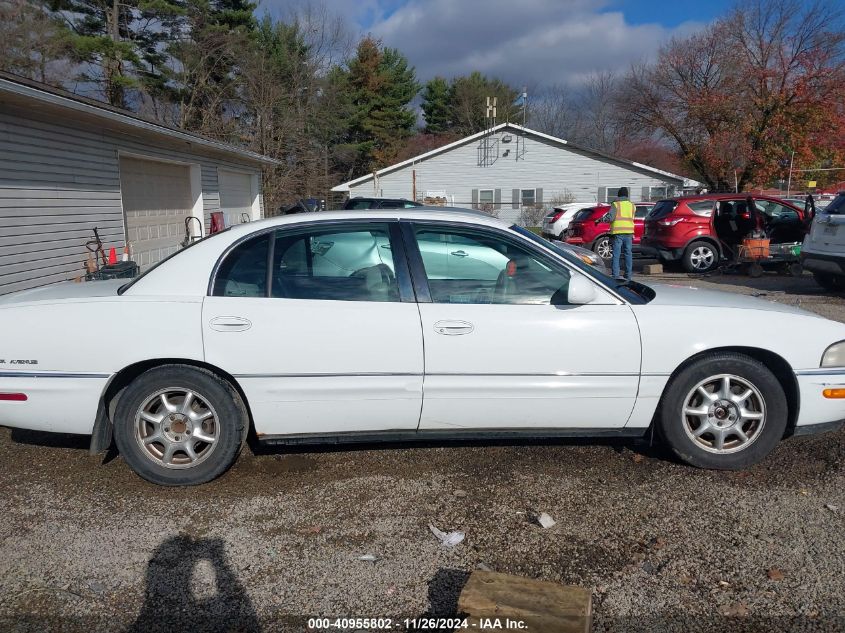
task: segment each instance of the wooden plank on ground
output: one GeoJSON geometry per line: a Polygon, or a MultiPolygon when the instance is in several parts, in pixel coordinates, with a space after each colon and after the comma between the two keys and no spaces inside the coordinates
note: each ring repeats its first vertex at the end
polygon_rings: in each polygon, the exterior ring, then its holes
{"type": "Polygon", "coordinates": [[[482,571],[473,571],[458,600],[458,612],[468,616],[471,630],[521,630],[530,633],[586,633],[590,632],[592,615],[591,592],[585,588],[529,579],[501,573],[482,571]]]}

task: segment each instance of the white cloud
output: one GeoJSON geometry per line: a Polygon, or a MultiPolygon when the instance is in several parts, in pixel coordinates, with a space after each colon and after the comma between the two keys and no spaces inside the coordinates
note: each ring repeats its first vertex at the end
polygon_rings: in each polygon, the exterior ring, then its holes
{"type": "Polygon", "coordinates": [[[412,0],[384,20],[374,24],[370,30],[386,44],[400,49],[416,67],[419,78],[426,80],[435,75],[452,76],[476,70],[499,77],[515,85],[530,84],[579,83],[593,71],[624,71],[633,63],[653,57],[660,45],[676,34],[686,34],[699,28],[700,24],[684,23],[672,29],[656,24],[631,25],[626,22],[622,13],[602,11],[602,0],[412,0]]]}
{"type": "MultiPolygon", "coordinates": [[[[451,77],[476,70],[501,78],[513,85],[579,84],[594,71],[624,71],[633,63],[653,58],[661,44],[674,35],[687,35],[704,25],[690,21],[670,28],[657,23],[634,25],[626,22],[622,12],[607,10],[607,0],[315,0],[331,12],[343,16],[363,34],[371,33],[389,46],[400,49],[417,69],[418,78],[424,81],[436,75],[451,77]]],[[[266,9],[277,15],[308,0],[263,0],[258,12],[266,9]]]]}

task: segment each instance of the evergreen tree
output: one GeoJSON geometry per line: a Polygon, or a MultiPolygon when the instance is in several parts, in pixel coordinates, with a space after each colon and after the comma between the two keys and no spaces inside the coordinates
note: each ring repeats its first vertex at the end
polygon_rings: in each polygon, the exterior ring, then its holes
{"type": "Polygon", "coordinates": [[[423,100],[422,105],[426,126],[425,131],[430,134],[440,134],[448,131],[451,127],[450,112],[450,86],[443,77],[436,77],[426,83],[422,96],[423,100]]]}
{"type": "Polygon", "coordinates": [[[521,108],[513,104],[519,95],[518,91],[496,78],[491,79],[476,71],[467,76],[459,77],[453,80],[450,90],[450,115],[454,131],[464,135],[468,135],[484,130],[486,125],[486,119],[487,97],[497,97],[497,123],[515,120],[521,108]]]}
{"type": "Polygon", "coordinates": [[[377,41],[368,37],[360,42],[344,76],[334,79],[343,83],[347,93],[350,107],[349,131],[346,145],[351,158],[350,171],[354,176],[386,166],[392,162],[415,127],[417,117],[407,106],[419,91],[414,69],[410,67],[406,58],[396,49],[382,49],[377,41]]]}
{"type": "Polygon", "coordinates": [[[76,79],[83,82],[98,85],[107,103],[119,107],[130,107],[129,89],[143,89],[149,86],[161,85],[167,59],[162,51],[164,42],[170,37],[170,27],[181,9],[167,0],[50,0],[44,5],[57,20],[61,20],[66,31],[64,37],[72,58],[82,66],[83,70],[76,79]]]}

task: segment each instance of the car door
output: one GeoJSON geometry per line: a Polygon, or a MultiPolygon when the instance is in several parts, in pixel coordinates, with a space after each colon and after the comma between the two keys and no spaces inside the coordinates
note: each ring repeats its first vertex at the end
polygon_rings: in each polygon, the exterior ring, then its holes
{"type": "Polygon", "coordinates": [[[237,244],[220,263],[211,290],[203,305],[203,330],[206,361],[231,373],[246,394],[258,435],[291,435],[330,434],[416,429],[419,420],[423,371],[422,339],[418,314],[401,242],[391,233],[398,231],[397,223],[357,221],[353,223],[315,222],[259,233],[237,244]]]}
{"type": "Polygon", "coordinates": [[[623,427],[631,413],[637,394],[641,354],[638,328],[631,309],[597,284],[597,299],[588,305],[568,305],[566,301],[569,279],[582,273],[513,234],[493,229],[442,223],[405,224],[405,237],[417,289],[425,350],[424,402],[419,429],[457,429],[608,428],[623,427]],[[414,244],[420,234],[430,239],[438,232],[453,247],[458,244],[477,261],[496,269],[495,276],[478,267],[457,268],[470,258],[457,259],[446,278],[429,278],[426,271],[443,266],[434,258],[451,256],[416,250],[414,244]]]}

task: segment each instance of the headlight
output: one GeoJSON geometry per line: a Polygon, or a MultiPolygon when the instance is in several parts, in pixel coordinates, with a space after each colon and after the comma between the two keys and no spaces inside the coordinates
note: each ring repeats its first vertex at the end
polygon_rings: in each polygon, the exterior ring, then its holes
{"type": "Polygon", "coordinates": [[[830,346],[825,350],[821,360],[821,367],[845,367],[845,341],[841,341],[830,346]]]}

